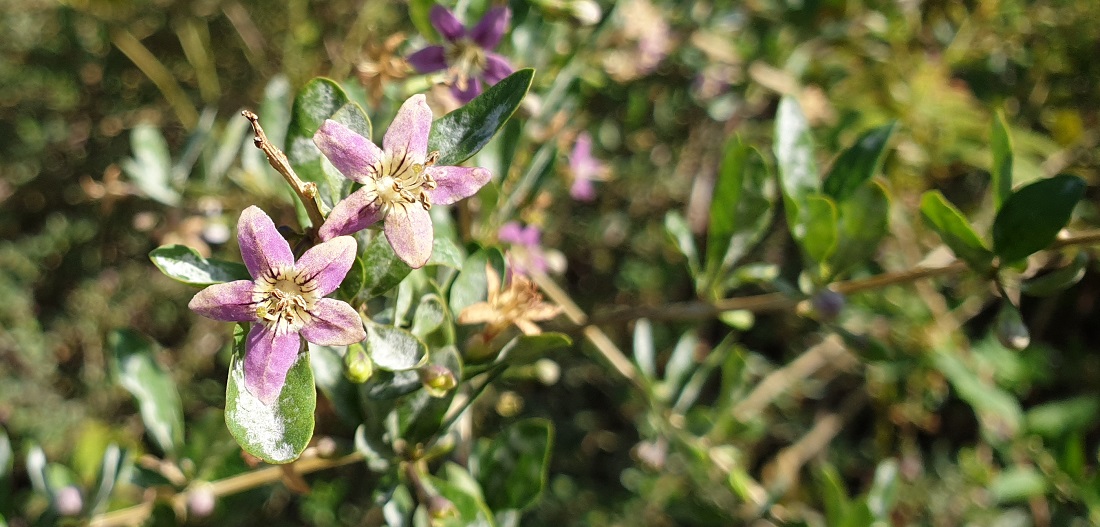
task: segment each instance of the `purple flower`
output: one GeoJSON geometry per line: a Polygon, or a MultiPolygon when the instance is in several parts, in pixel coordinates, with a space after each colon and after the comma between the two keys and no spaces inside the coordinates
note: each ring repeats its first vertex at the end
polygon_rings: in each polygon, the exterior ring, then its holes
{"type": "Polygon", "coordinates": [[[573,176],[573,182],[570,189],[570,196],[575,200],[589,202],[594,200],[596,196],[596,191],[592,181],[599,180],[604,168],[603,163],[591,156],[592,138],[587,132],[581,132],[577,137],[575,144],[569,159],[570,170],[573,176]]]}
{"type": "Polygon", "coordinates": [[[331,120],[324,121],[313,140],[320,150],[343,175],[363,186],[335,205],[319,232],[323,240],[356,232],[384,219],[384,232],[395,253],[411,267],[418,268],[424,266],[431,255],[434,232],[428,209],[434,204],[449,205],[474,194],[492,178],[490,172],[481,167],[432,166],[438,152],[428,153],[427,148],[432,115],[424,96],[419,94],[411,97],[402,105],[384,137],[382,148],[343,125],[331,120]]]}
{"type": "Polygon", "coordinates": [[[498,240],[513,245],[508,251],[509,268],[519,273],[529,275],[533,272],[546,273],[548,266],[547,258],[541,245],[541,232],[534,224],[523,227],[517,222],[512,221],[503,225],[498,232],[498,240]]]}
{"type": "Polygon", "coordinates": [[[482,92],[483,84],[494,85],[514,71],[511,65],[505,58],[491,51],[498,46],[510,20],[511,12],[507,7],[492,7],[472,30],[468,30],[447,8],[437,5],[430,12],[431,23],[444,39],[443,45],[429,46],[414,53],[408,57],[408,61],[420,74],[447,70],[446,80],[455,98],[465,104],[482,92]]]}
{"type": "Polygon", "coordinates": [[[253,322],[245,342],[244,376],[247,390],[268,406],[276,400],[285,383],[286,374],[297,360],[303,338],[319,345],[345,345],[361,341],[366,337],[362,322],[355,310],[345,302],[323,297],[337,289],[355,259],[356,243],[352,237],[338,237],[317,245],[305,252],[296,263],[289,244],[280,235],[271,219],[259,207],[251,206],[242,212],[238,225],[238,238],[244,263],[254,280],[242,280],[213,285],[195,294],[188,307],[202,316],[222,321],[253,322]]]}

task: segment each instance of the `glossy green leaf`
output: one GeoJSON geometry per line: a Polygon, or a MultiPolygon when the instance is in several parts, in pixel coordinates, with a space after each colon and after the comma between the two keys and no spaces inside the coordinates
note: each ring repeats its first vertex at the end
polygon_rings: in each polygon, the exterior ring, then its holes
{"type": "Polygon", "coordinates": [[[546,419],[534,418],[516,422],[495,437],[488,446],[479,452],[477,478],[481,485],[488,504],[493,510],[516,509],[522,510],[534,504],[546,484],[553,433],[552,423],[546,419]]]}
{"type": "Polygon", "coordinates": [[[841,205],[877,173],[881,169],[888,143],[897,127],[897,121],[872,129],[866,132],[837,158],[823,184],[823,192],[841,205]]]}
{"type": "Polygon", "coordinates": [[[350,302],[356,298],[362,290],[367,278],[367,271],[362,259],[363,258],[356,256],[351,267],[335,293],[336,297],[342,300],[350,302]]]}
{"type": "Polygon", "coordinates": [[[283,464],[296,460],[305,449],[312,437],[315,424],[316,390],[308,353],[301,353],[287,375],[285,384],[277,399],[270,405],[266,405],[246,389],[243,366],[245,350],[244,344],[246,333],[245,326],[239,323],[234,331],[234,352],[230,362],[226,394],[225,420],[231,434],[246,452],[271,464],[283,464]]]}
{"type": "Polygon", "coordinates": [[[553,332],[546,332],[536,335],[519,335],[507,343],[501,350],[497,360],[506,362],[511,365],[529,364],[543,358],[549,353],[556,350],[567,348],[572,345],[572,340],[565,334],[553,332]]]}
{"type": "Polygon", "coordinates": [[[491,264],[502,281],[505,274],[505,264],[503,254],[497,248],[483,248],[470,255],[465,261],[459,274],[454,281],[450,289],[449,302],[451,313],[458,317],[466,307],[487,299],[487,284],[486,265],[491,264]]]}
{"type": "Polygon", "coordinates": [[[774,190],[770,175],[759,151],[746,145],[737,135],[727,142],[725,153],[719,171],[710,210],[710,218],[707,239],[706,269],[710,272],[724,274],[764,235],[771,220],[771,210],[774,200],[774,190]]]}
{"type": "Polygon", "coordinates": [[[690,229],[686,221],[680,213],[674,210],[668,212],[665,217],[665,227],[666,231],[679,250],[686,257],[689,270],[692,276],[697,276],[700,271],[699,257],[697,252],[693,234],[690,229]]]}
{"type": "Polygon", "coordinates": [[[777,163],[780,185],[784,198],[785,210],[789,228],[794,239],[800,241],[807,236],[806,227],[807,220],[803,212],[809,197],[817,193],[820,185],[818,168],[814,156],[814,143],[809,126],[796,98],[787,95],[780,101],[776,116],[773,147],[777,163]]]}
{"type": "Polygon", "coordinates": [[[183,441],[183,421],[182,404],[174,380],[168,372],[158,365],[154,357],[154,345],[146,337],[129,330],[112,331],[107,340],[112,353],[111,369],[116,381],[132,395],[137,402],[146,431],[151,439],[164,454],[174,456],[183,441]]]}
{"type": "Polygon", "coordinates": [[[438,151],[440,155],[437,165],[456,165],[471,157],[487,144],[521,104],[531,85],[534,74],[534,69],[522,69],[512,74],[486,90],[472,101],[433,122],[429,138],[429,151],[438,151]]]}
{"type": "Polygon", "coordinates": [[[409,370],[393,372],[383,370],[377,372],[364,384],[363,395],[374,401],[388,401],[412,393],[420,389],[422,385],[416,370],[409,370]]]}
{"type": "Polygon", "coordinates": [[[1034,182],[1015,191],[1005,200],[994,221],[992,232],[994,252],[1006,262],[1015,262],[1046,248],[1052,243],[1061,229],[1069,222],[1073,209],[1083,196],[1086,186],[1083,180],[1075,176],[1063,174],[1034,182]]]}
{"type": "Polygon", "coordinates": [[[171,177],[172,165],[167,143],[159,129],[149,123],[140,123],[131,130],[131,145],[134,157],[123,161],[121,167],[126,175],[137,188],[149,198],[169,206],[177,205],[181,199],[179,193],[172,185],[171,177]]]}
{"type": "Polygon", "coordinates": [[[332,403],[337,415],[341,420],[350,425],[357,423],[361,418],[361,412],[358,403],[357,386],[351,383],[344,375],[344,360],[337,348],[309,343],[310,362],[316,385],[323,395],[332,403]]]}
{"type": "Polygon", "coordinates": [[[413,321],[409,331],[417,337],[424,340],[427,336],[441,327],[447,319],[447,309],[442,298],[435,294],[428,294],[422,296],[413,315],[413,321]]]}
{"type": "Polygon", "coordinates": [[[839,219],[837,247],[830,259],[831,270],[834,274],[841,273],[856,265],[865,264],[872,260],[882,239],[888,234],[889,228],[890,200],[884,187],[878,183],[873,181],[857,189],[845,200],[839,203],[838,210],[839,219]]]}
{"type": "Polygon", "coordinates": [[[412,270],[409,266],[397,256],[381,231],[370,230],[358,237],[359,241],[359,257],[362,262],[365,273],[361,294],[367,299],[384,294],[401,282],[412,270]],[[364,237],[370,236],[368,240],[364,242],[364,237]]]}
{"type": "Polygon", "coordinates": [[[150,259],[157,268],[168,277],[190,285],[203,286],[239,280],[252,280],[244,264],[224,261],[212,258],[208,259],[203,257],[194,249],[184,245],[165,245],[152,250],[149,254],[150,259]]]}
{"type": "Polygon", "coordinates": [[[426,265],[439,265],[457,270],[461,269],[463,262],[463,257],[462,252],[452,240],[448,238],[441,237],[437,235],[433,240],[433,250],[426,265]]]}
{"type": "Polygon", "coordinates": [[[31,483],[33,489],[37,492],[47,497],[51,504],[56,503],[55,491],[57,490],[50,479],[47,469],[48,461],[42,448],[38,444],[33,444],[28,448],[24,465],[27,476],[31,483]]]}
{"type": "Polygon", "coordinates": [[[1030,333],[1017,306],[1005,298],[1001,303],[993,326],[996,337],[1002,346],[1013,351],[1020,351],[1028,347],[1030,343],[1030,333]]]}
{"type": "Polygon", "coordinates": [[[959,258],[965,261],[975,270],[983,270],[989,267],[993,255],[986,246],[960,211],[947,201],[939,191],[929,191],[922,194],[921,205],[921,212],[926,221],[937,233],[944,242],[955,254],[959,258]]]}
{"type": "Polygon", "coordinates": [[[379,369],[395,372],[414,369],[424,364],[427,358],[428,351],[425,345],[417,338],[406,330],[391,326],[371,323],[366,325],[367,337],[364,344],[371,358],[379,369]]]}
{"type": "Polygon", "coordinates": [[[656,378],[657,373],[656,362],[656,352],[653,334],[652,325],[648,319],[643,318],[636,320],[633,335],[633,348],[634,360],[640,371],[646,378],[651,380],[656,378]]]}
{"type": "Polygon", "coordinates": [[[812,195],[805,198],[802,217],[805,221],[805,236],[799,240],[807,256],[814,262],[820,264],[825,262],[836,251],[838,235],[838,213],[836,205],[831,198],[821,195],[812,195]]]}
{"type": "Polygon", "coordinates": [[[1013,176],[1013,148],[1008,126],[1005,121],[1003,112],[999,111],[995,114],[991,127],[991,133],[990,146],[993,164],[991,168],[992,184],[995,208],[999,209],[1012,192],[1013,176]]]}
{"type": "Polygon", "coordinates": [[[1051,296],[1065,290],[1079,282],[1084,276],[1090,260],[1088,253],[1084,251],[1079,251],[1068,265],[1049,272],[1023,281],[1020,285],[1020,292],[1032,296],[1051,296]]]}
{"type": "Polygon", "coordinates": [[[305,85],[298,93],[294,101],[286,142],[286,153],[293,169],[303,181],[317,183],[323,202],[331,208],[340,197],[340,192],[347,180],[331,169],[326,170],[324,157],[313,141],[313,137],[326,119],[335,119],[370,140],[372,131],[369,119],[358,104],[351,102],[344,90],[333,79],[315,78],[305,85]]]}

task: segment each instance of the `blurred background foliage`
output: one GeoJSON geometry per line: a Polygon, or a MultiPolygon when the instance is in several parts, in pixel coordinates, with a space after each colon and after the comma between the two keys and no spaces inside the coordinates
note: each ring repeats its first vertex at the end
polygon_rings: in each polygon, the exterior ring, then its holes
{"type": "MultiPolygon", "coordinates": [[[[212,480],[246,468],[221,419],[230,332],[184,308],[194,290],[161,276],[145,255],[162,243],[185,243],[235,261],[230,232],[239,210],[258,200],[277,218],[291,224],[294,208],[254,149],[240,110],[268,104],[287,110],[291,94],[316,74],[338,78],[373,118],[394,110],[370,90],[403,95],[427,86],[415,76],[372,87],[370,72],[418,46],[406,4],[369,1],[0,1],[0,311],[0,419],[14,451],[13,500],[1,509],[13,526],[47,508],[21,468],[32,446],[41,445],[56,477],[91,489],[108,443],[139,453],[150,451],[135,402],[110,374],[107,334],[127,326],[150,336],[180,389],[192,452],[192,477],[212,480]],[[159,186],[132,178],[133,171],[162,173],[159,186]]],[[[872,126],[899,121],[881,176],[892,197],[891,229],[876,259],[852,271],[852,277],[917,265],[940,241],[918,220],[920,192],[938,188],[979,226],[992,223],[990,125],[996,108],[1004,111],[1013,138],[1017,184],[1069,170],[1092,185],[1076,216],[1094,226],[1098,155],[1100,3],[1069,1],[712,1],[630,0],[601,4],[604,21],[587,27],[560,13],[568,1],[514,2],[513,32],[502,48],[517,66],[538,69],[523,123],[528,141],[558,145],[561,158],[535,197],[479,234],[490,241],[500,223],[516,218],[543,226],[545,246],[560,249],[569,265],[562,280],[580,307],[597,316],[623,306],[657,306],[696,298],[684,259],[665,235],[665,212],[680,211],[697,237],[706,230],[710,193],[729,134],[767,151],[780,95],[796,95],[813,129],[821,167],[872,126]],[[610,175],[592,204],[567,200],[566,154],[579,130],[589,131],[610,175]]],[[[815,346],[836,346],[835,326],[788,312],[762,314],[735,329],[717,321],[610,322],[605,328],[624,348],[652,346],[654,392],[647,397],[580,350],[554,355],[561,378],[548,383],[521,376],[489,393],[476,418],[486,431],[521,417],[550,417],[557,431],[548,487],[524,525],[713,525],[758,518],[774,524],[863,525],[868,517],[890,524],[1070,525],[1100,522],[1100,487],[1096,479],[1100,373],[1095,319],[1100,282],[1092,264],[1080,282],[1065,293],[1021,301],[1033,344],[1019,353],[1003,348],[992,335],[996,308],[985,281],[963,278],[890,287],[849,297],[842,326],[881,343],[879,355],[844,354],[794,381],[769,404],[687,442],[675,439],[723,421],[755,383],[815,346]],[[783,461],[825,414],[844,424],[832,441],[786,471],[783,461]],[[691,401],[667,415],[693,371],[704,371],[691,401]],[[764,509],[752,506],[762,489],[746,482],[761,481],[769,490],[764,509]]],[[[248,524],[261,514],[268,525],[358,525],[372,520],[356,482],[372,477],[359,466],[310,476],[311,494],[298,497],[278,484],[221,499],[210,524],[248,524]]],[[[784,229],[773,229],[748,258],[794,284],[802,263],[784,229]]],[[[767,280],[745,279],[737,294],[761,292],[767,280]]],[[[531,163],[534,148],[517,152],[513,170],[531,163]]],[[[123,489],[114,499],[121,506],[138,499],[123,489]]],[[[321,415],[318,434],[339,430],[321,415]]],[[[171,524],[170,510],[154,516],[171,524]]]]}

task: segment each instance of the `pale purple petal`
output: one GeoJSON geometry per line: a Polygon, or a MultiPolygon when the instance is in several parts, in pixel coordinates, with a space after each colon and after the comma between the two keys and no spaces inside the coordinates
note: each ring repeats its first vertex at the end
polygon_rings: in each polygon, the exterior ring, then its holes
{"type": "Polygon", "coordinates": [[[514,69],[508,61],[503,57],[495,53],[485,53],[486,64],[483,71],[483,76],[488,84],[493,85],[499,82],[514,72],[514,69]]]}
{"type": "Polygon", "coordinates": [[[325,157],[347,178],[360,183],[366,183],[379,168],[383,157],[383,152],[374,143],[342,124],[332,120],[326,120],[317,131],[313,138],[315,144],[325,157]]]}
{"type": "Polygon", "coordinates": [[[596,164],[591,155],[592,140],[590,134],[586,132],[580,132],[577,137],[569,159],[570,165],[570,169],[576,174],[584,173],[587,180],[588,173],[592,171],[596,164]]]}
{"type": "Polygon", "coordinates": [[[458,84],[451,85],[451,93],[460,103],[465,104],[471,101],[482,92],[482,81],[475,77],[466,79],[464,87],[460,88],[458,84]]]}
{"type": "Polygon", "coordinates": [[[236,322],[254,321],[258,319],[252,297],[254,282],[247,280],[239,280],[231,282],[211,285],[198,293],[189,302],[188,307],[199,315],[219,321],[236,322]]]}
{"type": "Polygon", "coordinates": [[[330,298],[324,298],[319,300],[310,313],[314,317],[301,329],[301,335],[308,341],[316,344],[329,346],[346,345],[362,341],[366,336],[362,321],[355,309],[345,302],[330,298]]]}
{"type": "Polygon", "coordinates": [[[384,223],[384,232],[396,255],[412,268],[419,268],[424,266],[431,255],[434,234],[431,219],[428,211],[418,204],[414,203],[393,209],[387,216],[384,223]]]}
{"type": "Polygon", "coordinates": [[[491,179],[491,174],[488,170],[478,167],[434,166],[427,168],[428,173],[433,177],[437,187],[428,193],[432,204],[446,205],[454,203],[460,200],[473,195],[491,179]]]}
{"type": "Polygon", "coordinates": [[[423,94],[418,94],[411,97],[403,103],[386,132],[383,141],[383,147],[387,155],[391,156],[391,162],[403,156],[408,156],[413,163],[423,163],[427,153],[428,138],[432,121],[432,113],[423,94]]]}
{"type": "Polygon", "coordinates": [[[447,68],[445,50],[443,46],[433,45],[420,50],[408,56],[406,60],[420,73],[428,73],[442,70],[447,68]]]}
{"type": "Polygon", "coordinates": [[[382,214],[372,182],[354,192],[334,206],[318,233],[322,240],[329,240],[338,236],[347,235],[360,231],[382,219],[382,214]]]}
{"type": "Polygon", "coordinates": [[[511,16],[511,12],[509,8],[505,7],[494,7],[489,10],[470,33],[470,38],[484,49],[489,50],[496,48],[508,26],[511,16]]]}
{"type": "Polygon", "coordinates": [[[443,37],[449,41],[455,41],[465,36],[466,32],[465,28],[462,23],[458,20],[450,10],[442,6],[436,5],[431,9],[429,16],[431,23],[440,34],[443,37]]]}
{"type": "Polygon", "coordinates": [[[541,240],[541,233],[538,227],[534,225],[529,225],[522,230],[521,235],[520,244],[530,247],[534,247],[539,245],[541,240]]]}
{"type": "Polygon", "coordinates": [[[354,262],[356,251],[356,243],[353,237],[347,236],[338,236],[311,248],[303,254],[296,264],[297,270],[308,280],[317,288],[317,293],[322,296],[327,295],[338,288],[354,262]]]}
{"type": "Polygon", "coordinates": [[[276,401],[285,383],[287,373],[297,360],[302,340],[297,332],[279,334],[263,323],[255,323],[246,338],[246,354],[244,360],[244,373],[246,388],[264,404],[269,405],[276,401]]]}
{"type": "Polygon", "coordinates": [[[288,242],[281,236],[271,219],[262,210],[255,206],[250,206],[242,212],[238,225],[238,240],[244,262],[251,276],[256,278],[266,271],[277,267],[294,265],[294,257],[288,242]]]}
{"type": "Polygon", "coordinates": [[[596,192],[595,187],[590,179],[575,178],[570,188],[570,195],[574,200],[588,202],[593,201],[596,197],[596,192]]]}
{"type": "Polygon", "coordinates": [[[498,232],[498,238],[500,241],[512,244],[519,244],[523,238],[523,229],[518,222],[510,221],[501,226],[498,232]]]}

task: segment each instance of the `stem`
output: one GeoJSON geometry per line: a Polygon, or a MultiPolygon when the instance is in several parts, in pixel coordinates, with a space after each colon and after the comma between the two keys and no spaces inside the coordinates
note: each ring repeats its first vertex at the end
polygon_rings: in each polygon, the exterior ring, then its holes
{"type": "Polygon", "coordinates": [[[284,153],[269,141],[258,121],[258,115],[251,111],[245,110],[241,112],[244,117],[250,121],[255,133],[254,142],[255,146],[264,152],[271,166],[282,175],[303,204],[314,228],[314,232],[318,231],[325,220],[321,211],[323,207],[316,184],[311,182],[304,182],[297,176],[284,153]]]}

